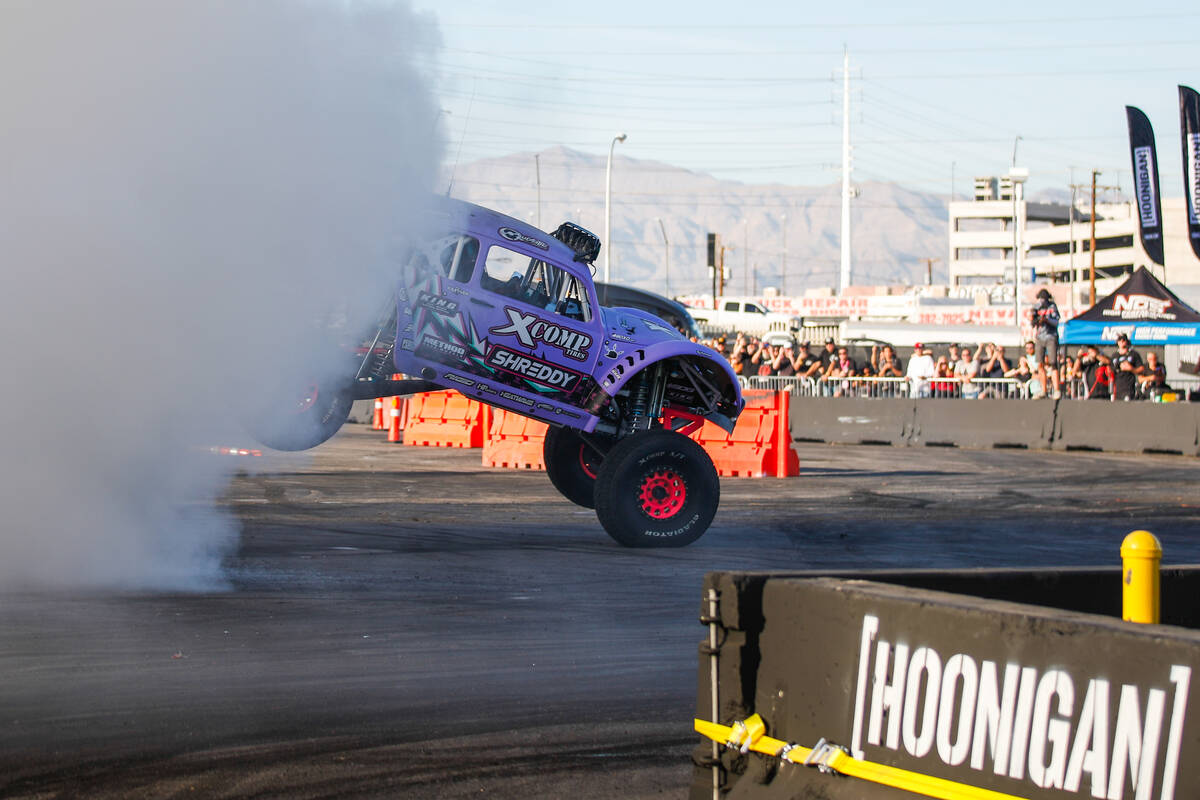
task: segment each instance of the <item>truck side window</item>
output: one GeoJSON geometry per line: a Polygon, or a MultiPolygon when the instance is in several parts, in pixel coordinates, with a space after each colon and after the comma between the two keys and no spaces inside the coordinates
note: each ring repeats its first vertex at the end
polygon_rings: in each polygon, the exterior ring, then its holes
{"type": "Polygon", "coordinates": [[[464,283],[469,281],[473,273],[479,250],[479,242],[471,236],[460,235],[447,240],[442,248],[439,260],[443,274],[453,280],[464,283]]]}
{"type": "Polygon", "coordinates": [[[591,321],[591,312],[585,288],[576,277],[556,266],[497,245],[488,248],[480,281],[481,288],[529,305],[583,322],[591,321]]]}
{"type": "Polygon", "coordinates": [[[734,301],[727,301],[724,305],[724,311],[730,311],[735,312],[739,310],[739,306],[738,302],[734,301]]]}

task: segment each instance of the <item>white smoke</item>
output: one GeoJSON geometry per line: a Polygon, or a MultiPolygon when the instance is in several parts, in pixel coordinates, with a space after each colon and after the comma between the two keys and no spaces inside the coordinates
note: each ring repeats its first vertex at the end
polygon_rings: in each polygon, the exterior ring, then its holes
{"type": "Polygon", "coordinates": [[[0,589],[30,586],[204,588],[221,583],[221,560],[237,537],[234,520],[213,510],[213,501],[227,484],[232,461],[200,452],[197,446],[246,440],[236,423],[252,399],[253,376],[337,294],[349,291],[352,306],[376,309],[390,290],[395,245],[430,190],[441,152],[435,136],[436,108],[412,57],[436,46],[434,26],[402,3],[281,0],[204,0],[188,4],[158,0],[5,0],[0,6],[0,363],[5,379],[0,411],[0,589]]]}

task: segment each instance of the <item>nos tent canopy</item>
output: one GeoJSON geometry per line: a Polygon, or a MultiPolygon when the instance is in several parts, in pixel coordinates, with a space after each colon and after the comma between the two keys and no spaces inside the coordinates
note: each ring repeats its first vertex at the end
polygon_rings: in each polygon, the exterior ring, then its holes
{"type": "Polygon", "coordinates": [[[1170,291],[1144,267],[1139,267],[1120,287],[1088,309],[1065,323],[1060,332],[1060,341],[1065,344],[1114,344],[1119,333],[1127,334],[1132,344],[1160,345],[1165,344],[1200,344],[1200,315],[1170,291]]]}

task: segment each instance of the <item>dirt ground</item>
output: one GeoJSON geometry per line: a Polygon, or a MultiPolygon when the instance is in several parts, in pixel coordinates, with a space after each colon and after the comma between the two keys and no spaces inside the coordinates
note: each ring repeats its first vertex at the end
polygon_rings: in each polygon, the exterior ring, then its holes
{"type": "Polygon", "coordinates": [[[628,551],[609,540],[590,512],[559,498],[543,473],[482,469],[479,451],[389,446],[381,434],[353,424],[311,455],[268,454],[234,480],[223,500],[242,522],[241,546],[227,566],[231,590],[206,594],[11,594],[0,597],[0,797],[541,797],[616,798],[685,797],[691,772],[701,576],[713,569],[766,570],[1117,564],[1120,541],[1130,530],[1146,527],[1162,539],[1168,563],[1200,563],[1200,460],[1171,456],[798,445],[803,473],[798,479],[723,479],[721,508],[711,530],[690,548],[628,551]]]}

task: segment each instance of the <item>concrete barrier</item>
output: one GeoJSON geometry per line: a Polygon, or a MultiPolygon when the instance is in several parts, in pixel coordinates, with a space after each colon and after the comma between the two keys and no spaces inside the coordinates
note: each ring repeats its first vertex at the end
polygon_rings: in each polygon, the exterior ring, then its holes
{"type": "Polygon", "coordinates": [[[1200,424],[1197,420],[1200,408],[1192,404],[1131,402],[1082,401],[1062,401],[1058,405],[1053,445],[1054,449],[1091,449],[1134,452],[1158,451],[1195,455],[1200,453],[1200,424]]]}
{"type": "Polygon", "coordinates": [[[914,402],[908,399],[808,398],[794,398],[790,410],[791,432],[794,440],[849,444],[879,444],[904,445],[908,443],[914,420],[914,402]]]}
{"type": "MultiPolygon", "coordinates": [[[[810,748],[823,738],[864,761],[1032,800],[1060,800],[1065,796],[1125,798],[1190,798],[1200,796],[1200,720],[1195,720],[1198,685],[1191,674],[1200,657],[1200,607],[1200,566],[1164,569],[1163,626],[1138,625],[1093,612],[1121,604],[1120,569],[862,573],[853,575],[712,573],[705,577],[704,596],[716,592],[717,719],[726,725],[759,713],[770,737],[810,748]],[[942,592],[938,588],[971,588],[972,596],[942,592]],[[1058,609],[1030,603],[1053,600],[1058,609]]],[[[719,792],[729,798],[902,798],[914,796],[895,788],[783,761],[772,755],[723,749],[717,761],[719,792]]],[[[714,797],[710,741],[697,744],[691,800],[714,797]]],[[[708,646],[701,648],[696,717],[713,719],[708,646]]]]}
{"type": "Polygon", "coordinates": [[[1054,432],[1055,402],[1050,400],[1020,401],[993,399],[964,400],[960,399],[923,399],[915,401],[915,420],[910,440],[913,445],[934,445],[979,448],[1004,447],[1021,447],[1035,449],[1049,449],[1054,432]]]}

